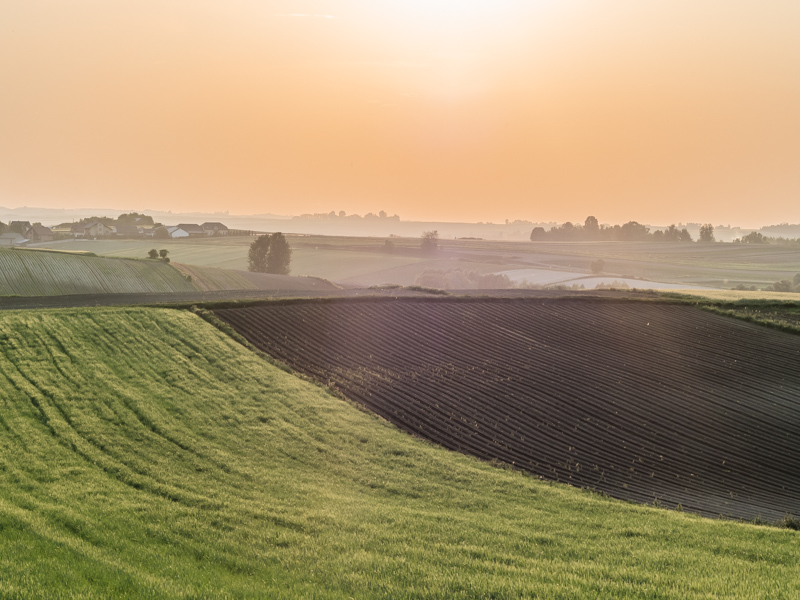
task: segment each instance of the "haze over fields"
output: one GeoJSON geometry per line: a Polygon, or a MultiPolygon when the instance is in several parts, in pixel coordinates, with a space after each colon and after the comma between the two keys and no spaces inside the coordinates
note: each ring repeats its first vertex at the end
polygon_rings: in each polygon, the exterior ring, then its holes
{"type": "Polygon", "coordinates": [[[791,0],[763,3],[741,0],[615,2],[532,0],[241,0],[217,3],[83,0],[77,2],[5,0],[0,7],[0,206],[99,206],[119,209],[291,214],[345,210],[362,214],[382,209],[410,220],[467,221],[573,221],[594,213],[604,222],[729,222],[752,228],[793,219],[800,194],[800,113],[796,109],[800,95],[800,4],[791,0]]]}

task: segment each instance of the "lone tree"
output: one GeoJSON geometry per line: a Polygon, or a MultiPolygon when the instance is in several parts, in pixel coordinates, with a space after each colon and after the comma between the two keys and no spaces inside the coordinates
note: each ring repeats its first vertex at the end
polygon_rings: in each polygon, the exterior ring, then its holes
{"type": "Polygon", "coordinates": [[[698,242],[705,242],[707,243],[715,241],[714,233],[714,229],[713,225],[709,224],[705,224],[700,227],[699,238],[698,242]]]}
{"type": "Polygon", "coordinates": [[[166,259],[169,253],[170,252],[166,249],[160,249],[158,253],[161,259],[166,259]]]}
{"type": "Polygon", "coordinates": [[[277,232],[271,235],[269,249],[267,256],[267,273],[287,275],[290,273],[290,264],[292,251],[288,243],[282,233],[277,232]]]}
{"type": "Polygon", "coordinates": [[[250,244],[248,255],[248,270],[252,272],[256,272],[267,273],[267,255],[269,251],[270,243],[270,236],[266,234],[259,237],[250,244]]]}
{"type": "Polygon", "coordinates": [[[152,249],[148,251],[148,257],[151,259],[156,259],[159,257],[159,253],[157,249],[152,249]]]}
{"type": "Polygon", "coordinates": [[[289,274],[292,250],[282,233],[278,232],[271,235],[266,234],[259,237],[251,243],[248,254],[248,269],[252,272],[256,272],[276,274],[289,274]]]}
{"type": "Polygon", "coordinates": [[[422,252],[425,254],[432,254],[438,250],[438,231],[436,230],[424,232],[421,236],[421,243],[420,247],[422,252]]]}

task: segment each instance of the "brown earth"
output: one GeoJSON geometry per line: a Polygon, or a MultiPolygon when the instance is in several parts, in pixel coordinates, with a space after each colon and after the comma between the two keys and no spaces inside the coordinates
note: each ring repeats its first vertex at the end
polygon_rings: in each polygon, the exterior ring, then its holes
{"type": "Polygon", "coordinates": [[[497,459],[541,477],[597,490],[618,498],[682,508],[710,516],[779,519],[786,513],[800,514],[800,337],[682,305],[589,298],[480,299],[426,298],[281,302],[256,307],[219,310],[215,313],[264,351],[297,370],[331,386],[409,432],[455,450],[486,459],[497,459]]]}

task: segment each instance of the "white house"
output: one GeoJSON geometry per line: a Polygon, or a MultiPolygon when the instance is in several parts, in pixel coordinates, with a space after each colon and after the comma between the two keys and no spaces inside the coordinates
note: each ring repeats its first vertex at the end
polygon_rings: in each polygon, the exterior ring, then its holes
{"type": "Polygon", "coordinates": [[[173,227],[167,227],[167,231],[168,231],[171,238],[178,238],[189,237],[189,233],[183,229],[174,225],[173,227]]]}
{"type": "Polygon", "coordinates": [[[12,247],[21,245],[29,241],[28,239],[24,238],[25,237],[18,233],[8,232],[10,233],[6,233],[0,234],[0,247],[12,247]]]}

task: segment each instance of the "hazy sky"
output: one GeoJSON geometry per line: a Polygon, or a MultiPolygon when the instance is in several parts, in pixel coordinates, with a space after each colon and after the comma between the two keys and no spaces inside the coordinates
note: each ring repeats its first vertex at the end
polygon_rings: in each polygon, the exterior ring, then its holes
{"type": "Polygon", "coordinates": [[[1,0],[0,5],[0,206],[145,208],[291,214],[337,210],[362,213],[383,209],[407,219],[494,221],[509,219],[576,221],[594,213],[603,223],[635,219],[643,222],[708,221],[753,226],[784,221],[800,222],[800,3],[796,0],[218,0],[1,0]]]}

